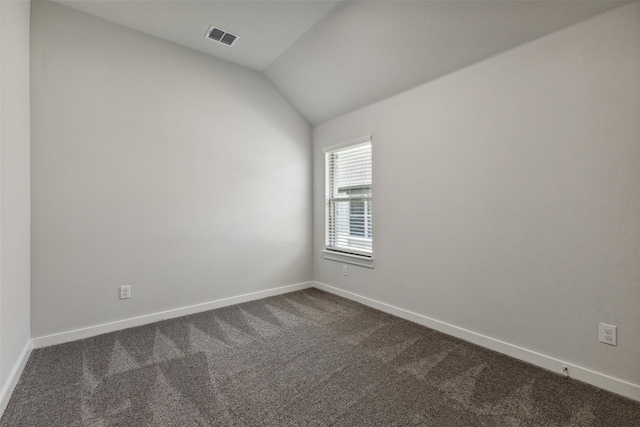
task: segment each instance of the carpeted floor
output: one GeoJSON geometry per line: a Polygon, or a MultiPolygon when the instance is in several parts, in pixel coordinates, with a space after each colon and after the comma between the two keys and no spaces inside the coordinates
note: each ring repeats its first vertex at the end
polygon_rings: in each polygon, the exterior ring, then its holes
{"type": "Polygon", "coordinates": [[[640,426],[640,402],[635,402],[496,353],[316,289],[310,289],[33,351],[1,421],[0,426],[280,426],[413,426],[640,426]]]}

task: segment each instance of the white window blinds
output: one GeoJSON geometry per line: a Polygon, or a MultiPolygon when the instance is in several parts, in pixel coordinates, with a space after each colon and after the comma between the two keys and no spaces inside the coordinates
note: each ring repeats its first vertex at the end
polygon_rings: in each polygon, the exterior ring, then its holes
{"type": "Polygon", "coordinates": [[[325,152],[325,160],[326,180],[325,187],[326,195],[325,199],[326,209],[326,249],[331,250],[368,256],[372,256],[372,159],[371,142],[367,137],[366,142],[359,141],[353,145],[329,150],[325,152]]]}

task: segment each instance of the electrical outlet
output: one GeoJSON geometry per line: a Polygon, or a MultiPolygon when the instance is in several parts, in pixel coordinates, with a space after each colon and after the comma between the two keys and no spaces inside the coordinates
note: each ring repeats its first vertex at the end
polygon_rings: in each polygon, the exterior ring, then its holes
{"type": "Polygon", "coordinates": [[[348,265],[343,265],[343,274],[344,276],[348,276],[348,265]]]}
{"type": "Polygon", "coordinates": [[[605,324],[600,322],[599,327],[599,341],[606,344],[617,346],[617,326],[605,324]]]}
{"type": "Polygon", "coordinates": [[[131,297],[131,287],[130,285],[126,285],[124,286],[120,286],[120,299],[127,299],[131,297]]]}

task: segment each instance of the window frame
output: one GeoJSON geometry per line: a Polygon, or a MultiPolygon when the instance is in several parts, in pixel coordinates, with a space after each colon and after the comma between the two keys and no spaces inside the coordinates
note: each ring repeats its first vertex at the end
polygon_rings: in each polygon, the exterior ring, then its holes
{"type": "MultiPolygon", "coordinates": [[[[325,238],[323,254],[337,255],[344,257],[356,258],[362,260],[373,260],[373,217],[372,213],[373,209],[372,205],[373,197],[373,164],[370,169],[371,177],[368,185],[370,188],[368,199],[355,199],[350,203],[362,201],[365,207],[363,211],[364,216],[363,220],[364,236],[354,234],[352,239],[365,239],[370,241],[371,253],[357,248],[345,246],[330,246],[330,226],[331,216],[329,211],[331,206],[329,194],[330,178],[329,164],[327,154],[332,152],[339,151],[367,144],[371,145],[371,162],[373,163],[373,147],[371,135],[360,138],[329,146],[324,148],[325,200],[324,204],[325,224],[324,234],[325,238]],[[366,214],[371,213],[370,219],[366,214]]],[[[336,259],[322,255],[326,259],[330,259],[343,262],[349,262],[342,259],[336,259]]],[[[351,263],[371,267],[373,263],[364,265],[356,262],[351,262],[351,263]]],[[[350,212],[348,222],[350,226],[352,220],[350,212]]]]}

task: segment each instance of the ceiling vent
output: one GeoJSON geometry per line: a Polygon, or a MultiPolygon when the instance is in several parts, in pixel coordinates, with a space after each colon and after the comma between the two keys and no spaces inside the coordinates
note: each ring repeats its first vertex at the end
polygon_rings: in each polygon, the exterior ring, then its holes
{"type": "Polygon", "coordinates": [[[218,28],[212,25],[206,33],[205,37],[221,43],[228,46],[233,46],[239,37],[218,28]]]}

